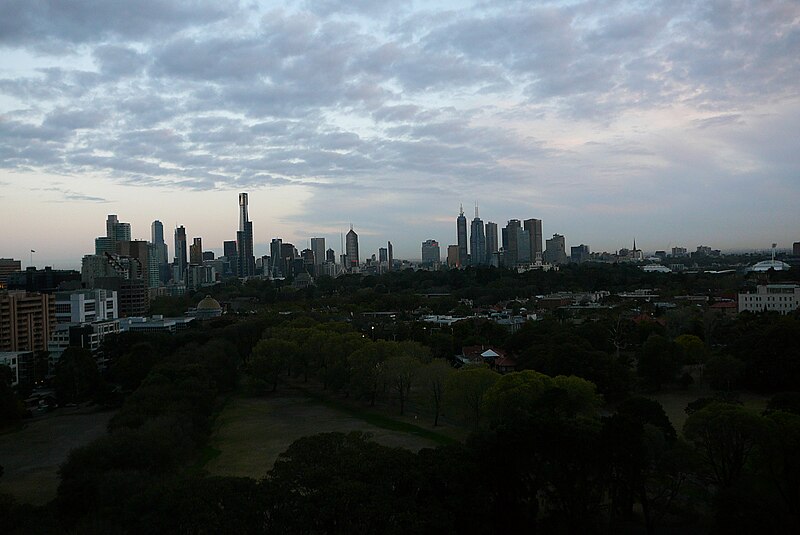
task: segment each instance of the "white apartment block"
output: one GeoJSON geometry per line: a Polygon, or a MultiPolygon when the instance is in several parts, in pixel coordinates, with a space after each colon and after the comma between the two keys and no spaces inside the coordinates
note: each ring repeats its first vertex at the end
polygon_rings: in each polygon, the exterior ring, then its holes
{"type": "Polygon", "coordinates": [[[740,293],[738,296],[738,312],[748,311],[752,312],[775,311],[784,314],[790,313],[800,308],[800,286],[793,284],[769,284],[757,286],[756,291],[752,293],[740,293]]]}
{"type": "Polygon", "coordinates": [[[117,292],[103,289],[96,289],[92,290],[78,290],[70,292],[56,292],[56,324],[75,323],[88,323],[111,320],[119,318],[117,292]]]}

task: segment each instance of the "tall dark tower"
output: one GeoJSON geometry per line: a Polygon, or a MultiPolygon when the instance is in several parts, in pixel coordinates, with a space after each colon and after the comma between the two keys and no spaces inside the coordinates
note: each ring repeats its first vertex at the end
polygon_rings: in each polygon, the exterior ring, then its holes
{"type": "Polygon", "coordinates": [[[486,239],[484,231],[484,226],[482,220],[479,218],[478,207],[476,203],[475,210],[475,218],[471,221],[470,244],[470,263],[473,265],[483,265],[488,263],[486,259],[486,239]]]}
{"type": "Polygon", "coordinates": [[[358,240],[358,235],[354,232],[352,224],[350,230],[345,237],[346,245],[347,268],[358,268],[360,264],[358,240]]]}
{"type": "Polygon", "coordinates": [[[255,259],[253,249],[253,240],[252,223],[249,219],[248,214],[248,193],[239,193],[239,199],[240,213],[239,230],[237,234],[238,272],[238,277],[247,277],[255,275],[255,259]]]}
{"type": "Polygon", "coordinates": [[[173,268],[173,280],[176,282],[185,282],[188,262],[187,261],[187,241],[185,228],[181,226],[175,229],[174,239],[175,243],[175,254],[173,268]]]}
{"type": "Polygon", "coordinates": [[[458,256],[458,267],[466,267],[468,255],[467,248],[467,231],[466,218],[463,211],[463,204],[460,208],[460,213],[457,219],[457,234],[458,256]]]}
{"type": "Polygon", "coordinates": [[[530,248],[530,260],[534,262],[542,260],[543,247],[542,236],[542,220],[538,219],[529,219],[524,221],[524,229],[529,232],[530,248]]]}

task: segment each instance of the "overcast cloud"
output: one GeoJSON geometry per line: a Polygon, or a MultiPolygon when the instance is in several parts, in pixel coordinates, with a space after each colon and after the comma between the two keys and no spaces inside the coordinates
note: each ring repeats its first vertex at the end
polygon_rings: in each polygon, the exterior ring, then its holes
{"type": "Polygon", "coordinates": [[[259,220],[265,234],[274,225],[297,241],[353,222],[368,238],[368,251],[391,238],[404,256],[419,257],[419,241],[433,237],[445,245],[454,241],[458,205],[479,202],[484,220],[541,217],[547,234],[564,233],[569,244],[587,243],[600,250],[624,246],[635,233],[647,248],[665,248],[670,244],[757,247],[800,240],[800,3],[793,0],[435,2],[335,0],[286,2],[224,1],[1,0],[0,11],[0,185],[6,176],[58,175],[65,181],[64,202],[107,203],[107,196],[83,189],[82,176],[99,177],[111,184],[188,191],[224,191],[226,204],[232,188],[270,196],[299,186],[310,194],[282,222],[259,220]],[[749,211],[768,212],[744,232],[732,232],[733,223],[749,211]]]}

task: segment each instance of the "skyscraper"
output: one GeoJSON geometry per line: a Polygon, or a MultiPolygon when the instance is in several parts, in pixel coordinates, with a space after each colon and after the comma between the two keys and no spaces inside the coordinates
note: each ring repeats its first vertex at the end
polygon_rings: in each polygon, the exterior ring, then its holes
{"type": "Polygon", "coordinates": [[[484,232],[484,225],[482,221],[479,217],[478,207],[476,203],[475,210],[475,218],[471,221],[470,238],[470,260],[472,265],[482,265],[486,264],[486,238],[484,232]]]}
{"type": "Polygon", "coordinates": [[[347,266],[349,268],[358,268],[360,264],[358,240],[358,235],[354,231],[352,226],[346,236],[346,244],[347,266]]]}
{"type": "Polygon", "coordinates": [[[113,240],[115,234],[114,230],[114,226],[119,222],[117,215],[109,214],[107,217],[106,228],[107,232],[106,237],[107,237],[113,240]]]}
{"type": "Polygon", "coordinates": [[[465,267],[467,264],[468,255],[467,246],[467,233],[466,218],[463,211],[463,204],[460,208],[460,213],[457,219],[457,234],[458,256],[458,267],[465,267]]]}
{"type": "Polygon", "coordinates": [[[388,249],[384,247],[380,247],[379,250],[378,261],[383,264],[384,263],[388,263],[388,249]]]}
{"type": "Polygon", "coordinates": [[[162,221],[156,220],[151,223],[151,242],[153,245],[155,261],[158,267],[159,275],[159,280],[163,283],[169,280],[168,255],[168,249],[164,239],[163,228],[162,221]]]}
{"type": "Polygon", "coordinates": [[[503,233],[504,241],[504,262],[507,267],[515,267],[518,261],[518,247],[519,231],[521,227],[520,221],[517,219],[512,219],[508,221],[503,233]]]}
{"type": "Polygon", "coordinates": [[[314,255],[314,265],[319,266],[325,262],[325,238],[315,237],[317,238],[311,238],[311,249],[314,255]]]}
{"type": "Polygon", "coordinates": [[[326,261],[332,264],[336,263],[335,255],[335,251],[331,248],[328,248],[326,252],[326,261]]]}
{"type": "Polygon", "coordinates": [[[255,275],[255,258],[253,248],[253,238],[252,223],[249,219],[248,214],[248,193],[239,193],[239,199],[240,213],[239,230],[237,234],[238,268],[238,277],[249,277],[255,275]]]}
{"type": "Polygon", "coordinates": [[[542,259],[543,248],[542,247],[542,221],[539,219],[528,219],[524,221],[524,229],[529,232],[530,246],[530,260],[534,262],[542,259]]]}
{"type": "Polygon", "coordinates": [[[282,238],[272,238],[270,245],[270,259],[271,263],[269,272],[272,277],[276,277],[283,276],[282,267],[283,264],[282,259],[282,238]]]}
{"type": "Polygon", "coordinates": [[[441,255],[439,243],[436,240],[430,239],[422,242],[421,252],[422,256],[422,264],[433,266],[438,265],[441,261],[441,255]]]}
{"type": "Polygon", "coordinates": [[[174,239],[175,245],[175,253],[173,265],[173,278],[175,282],[186,282],[187,260],[187,243],[185,227],[181,226],[175,229],[174,239]]]}
{"type": "Polygon", "coordinates": [[[392,271],[393,267],[393,246],[390,240],[387,244],[388,254],[388,271],[392,271]]]}
{"type": "Polygon", "coordinates": [[[189,248],[190,253],[189,258],[190,265],[198,266],[203,265],[202,250],[202,238],[198,237],[195,237],[192,244],[189,248]]]}
{"type": "Polygon", "coordinates": [[[555,234],[551,239],[546,240],[546,248],[543,254],[543,257],[546,262],[554,264],[562,264],[567,263],[568,259],[565,248],[565,239],[563,235],[555,234]]]}
{"type": "Polygon", "coordinates": [[[494,259],[495,255],[498,251],[498,227],[496,223],[492,222],[486,222],[485,227],[486,255],[487,263],[494,265],[494,259]]]}

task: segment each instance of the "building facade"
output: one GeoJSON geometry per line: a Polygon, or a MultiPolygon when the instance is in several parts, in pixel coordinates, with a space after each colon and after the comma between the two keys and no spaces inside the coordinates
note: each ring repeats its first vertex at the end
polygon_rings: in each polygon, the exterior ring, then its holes
{"type": "Polygon", "coordinates": [[[347,263],[347,267],[351,269],[358,268],[360,264],[359,249],[358,236],[351,225],[350,231],[346,234],[345,240],[347,263]]]}
{"type": "Polygon", "coordinates": [[[457,236],[458,258],[456,267],[465,267],[468,262],[468,248],[467,227],[466,218],[463,211],[463,206],[461,206],[459,215],[457,218],[457,236]]]}
{"type": "Polygon", "coordinates": [[[440,264],[441,260],[441,255],[439,243],[436,240],[430,239],[422,243],[421,251],[422,257],[422,265],[434,266],[440,264]]]}
{"type": "Polygon", "coordinates": [[[743,293],[738,294],[738,311],[761,312],[767,311],[778,312],[781,314],[788,314],[800,308],[800,285],[792,284],[767,284],[757,286],[755,292],[743,293]]]}
{"type": "Polygon", "coordinates": [[[55,312],[55,299],[51,295],[39,293],[30,293],[21,291],[0,292],[0,351],[10,352],[23,351],[45,351],[52,331],[56,325],[55,312]]]}
{"type": "Polygon", "coordinates": [[[475,216],[471,223],[470,230],[470,264],[477,266],[487,264],[486,249],[486,239],[483,221],[479,217],[478,207],[476,204],[475,211],[475,216]]]}

